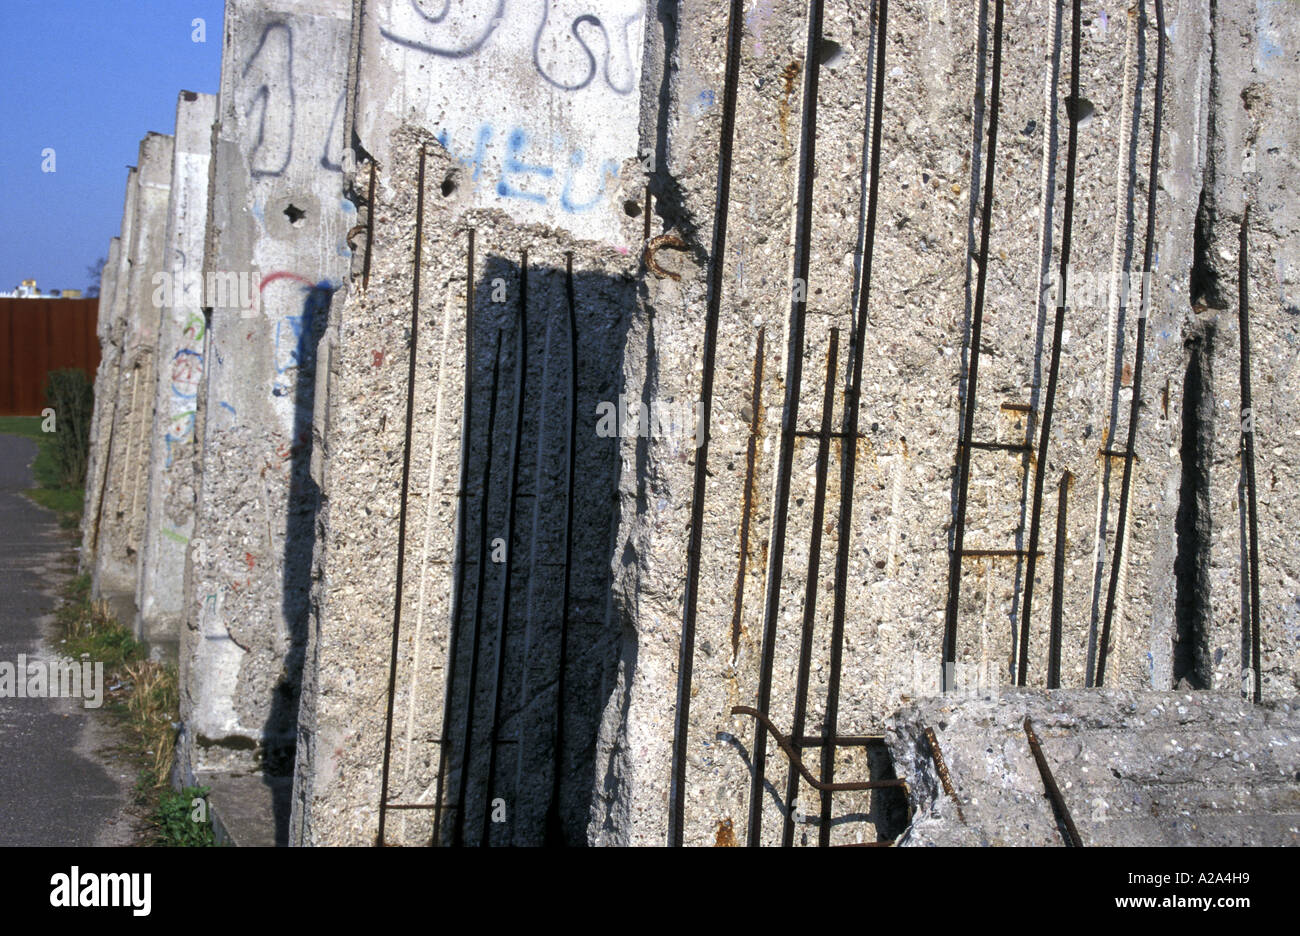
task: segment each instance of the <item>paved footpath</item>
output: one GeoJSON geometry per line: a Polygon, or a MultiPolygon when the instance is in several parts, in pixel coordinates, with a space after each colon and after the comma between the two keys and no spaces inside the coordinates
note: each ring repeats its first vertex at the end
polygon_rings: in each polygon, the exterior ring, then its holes
{"type": "MultiPolygon", "coordinates": [[[[111,743],[106,714],[85,709],[81,700],[0,697],[0,846],[128,844],[129,825],[119,817],[128,799],[132,780],[102,752],[111,743]]],[[[55,514],[34,504],[22,492],[31,486],[30,466],[38,448],[32,440],[0,434],[0,662],[16,667],[21,653],[30,661],[52,657],[42,638],[52,633],[52,618],[60,588],[76,570],[69,534],[60,531],[55,514]]]]}

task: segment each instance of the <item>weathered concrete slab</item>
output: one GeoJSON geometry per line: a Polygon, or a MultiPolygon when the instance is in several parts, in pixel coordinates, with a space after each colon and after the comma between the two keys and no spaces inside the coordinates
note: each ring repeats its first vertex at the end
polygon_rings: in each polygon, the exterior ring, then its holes
{"type": "Polygon", "coordinates": [[[99,523],[93,591],[97,597],[124,596],[135,599],[147,500],[147,471],[154,404],[155,354],[160,311],[153,304],[153,276],[164,269],[166,224],[171,177],[173,137],[151,132],[140,143],[127,270],[114,291],[123,296],[121,346],[115,414],[101,504],[97,511],[99,523]]]}
{"type": "Polygon", "coordinates": [[[195,431],[198,390],[203,373],[206,321],[203,306],[203,261],[208,213],[208,190],[212,127],[216,114],[216,97],[182,90],[178,98],[169,210],[166,232],[166,268],[152,282],[154,301],[159,303],[161,314],[157,349],[158,373],[150,447],[146,522],[136,603],[139,610],[137,633],[152,644],[177,645],[184,611],[184,578],[186,549],[193,530],[195,502],[200,479],[197,473],[195,431]]]}
{"type": "MultiPolygon", "coordinates": [[[[807,579],[817,580],[806,731],[820,731],[826,717],[834,591],[842,588],[846,607],[838,733],[871,734],[906,699],[939,692],[957,488],[956,471],[971,354],[981,355],[972,442],[1038,447],[1056,308],[1050,287],[1060,263],[1069,128],[1070,16],[1068,5],[1040,2],[1006,7],[983,338],[978,352],[971,347],[992,92],[993,4],[890,3],[884,87],[871,87],[880,34],[870,9],[826,8],[821,45],[808,293],[797,431],[817,430],[832,328],[841,330],[830,427],[840,430],[863,257],[872,95],[884,93],[879,214],[874,243],[852,529],[837,529],[842,445],[832,444],[819,567],[810,570],[816,438],[795,438],[786,543],[774,627],[771,717],[784,732],[791,729],[807,579]],[[847,581],[834,583],[834,557],[842,536],[850,536],[847,581]]],[[[679,629],[693,466],[664,443],[625,444],[625,474],[615,590],[626,633],[622,686],[606,717],[605,810],[591,834],[609,844],[664,841],[676,699],[691,702],[683,812],[686,843],[711,843],[722,826],[743,830],[752,780],[754,721],[729,714],[757,697],[772,552],[775,476],[790,358],[791,275],[808,4],[768,3],[746,14],[713,406],[693,681],[679,698],[679,629]],[[653,495],[658,511],[633,509],[653,495]]],[[[1015,682],[1035,469],[1046,465],[1026,678],[1032,686],[1045,684],[1058,483],[1067,470],[1074,478],[1065,536],[1063,685],[1092,684],[1112,559],[1127,426],[1138,307],[1118,299],[1126,271],[1141,277],[1154,104],[1155,24],[1134,15],[1088,18],[1081,31],[1079,128],[1068,305],[1049,451],[1041,454],[985,449],[973,452],[964,549],[1021,551],[1021,555],[962,559],[954,686],[994,687],[1015,682]]],[[[1177,245],[1191,239],[1192,212],[1161,191],[1156,200],[1159,273],[1148,328],[1138,453],[1106,685],[1168,687],[1172,637],[1184,315],[1177,245]]],[[[647,275],[644,316],[655,339],[629,341],[625,372],[640,394],[691,398],[699,394],[700,330],[719,148],[717,112],[695,106],[706,91],[722,98],[725,7],[685,2],[661,57],[674,63],[650,127],[665,172],[659,210],[689,244],[681,282],[647,275]]],[[[789,767],[769,739],[764,783],[785,795],[789,767]]],[[[836,796],[835,816],[871,816],[867,793],[836,796]]],[[[1191,176],[1196,164],[1166,145],[1159,166],[1191,176]]],[[[779,841],[782,807],[772,805],[762,841],[779,841]]],[[[864,824],[841,822],[831,841],[852,842],[864,824]]],[[[1165,100],[1191,96],[1170,70],[1165,100]]]]}
{"type": "Polygon", "coordinates": [[[1189,668],[1195,684],[1230,693],[1255,691],[1251,658],[1248,569],[1250,551],[1243,429],[1253,431],[1258,510],[1259,576],[1262,663],[1260,684],[1264,699],[1295,698],[1300,689],[1300,569],[1295,548],[1295,517],[1300,508],[1300,409],[1300,250],[1296,161],[1300,148],[1300,78],[1295,67],[1300,25],[1284,3],[1221,4],[1206,35],[1212,66],[1197,88],[1208,103],[1198,137],[1204,169],[1198,199],[1196,250],[1190,280],[1196,315],[1187,332],[1202,391],[1188,427],[1195,434],[1197,471],[1187,479],[1192,496],[1182,532],[1191,547],[1182,590],[1195,610],[1188,623],[1189,668]],[[1253,406],[1248,414],[1243,397],[1239,285],[1247,279],[1253,406]],[[1241,266],[1239,246],[1244,222],[1249,246],[1245,270],[1241,266]]]}
{"type": "Polygon", "coordinates": [[[112,443],[120,385],[122,338],[124,334],[131,250],[135,224],[138,168],[128,167],[120,236],[114,239],[116,251],[112,258],[111,280],[111,292],[102,295],[97,330],[101,345],[101,367],[96,377],[94,425],[91,430],[94,436],[87,472],[85,508],[83,512],[81,570],[93,577],[103,524],[103,504],[111,469],[112,443]]]}
{"type": "MultiPolygon", "coordinates": [[[[354,114],[361,160],[351,181],[369,251],[354,260],[352,290],[331,337],[328,406],[315,421],[325,431],[318,581],[302,707],[293,842],[371,844],[378,836],[388,718],[390,646],[398,628],[387,795],[390,803],[464,803],[464,840],[479,842],[490,800],[501,800],[505,821],[489,824],[493,844],[540,844],[550,828],[572,843],[583,841],[593,798],[595,746],[602,711],[614,687],[620,628],[609,604],[618,441],[597,428],[599,405],[620,400],[625,335],[634,301],[635,246],[642,240],[644,174],[637,161],[642,3],[607,5],[594,15],[566,4],[488,18],[488,7],[461,6],[438,22],[401,2],[366,4],[359,28],[354,114]],[[578,344],[574,529],[563,745],[556,793],[557,684],[563,619],[570,364],[566,256],[571,251],[578,344]],[[423,148],[425,179],[417,325],[412,324],[418,181],[423,148]],[[525,248],[529,259],[524,393],[518,404],[521,268],[525,248]],[[502,344],[490,483],[485,482],[490,397],[498,333],[502,344]],[[490,712],[496,701],[498,651],[503,654],[496,767],[491,770],[490,712]],[[509,475],[517,447],[515,535],[508,536],[509,475]],[[408,382],[409,336],[417,329],[415,384],[408,382]],[[485,535],[491,547],[478,588],[479,546],[485,535]],[[475,263],[467,278],[469,230],[477,238],[475,263]],[[403,459],[409,437],[410,463],[403,501],[403,459]],[[506,574],[511,581],[508,614],[501,610],[506,574]],[[466,755],[467,711],[475,724],[466,755]]],[[[391,844],[432,841],[433,809],[389,811],[383,837],[391,844]]],[[[453,804],[444,812],[438,838],[454,840],[453,804]]]]}
{"type": "Polygon", "coordinates": [[[273,847],[287,845],[287,819],[292,780],[288,777],[267,777],[259,775],[207,772],[196,775],[191,782],[209,789],[208,799],[215,840],[219,846],[249,847],[273,847]]]}
{"type": "MultiPolygon", "coordinates": [[[[82,522],[79,567],[83,573],[93,569],[100,519],[100,513],[116,396],[119,348],[111,339],[114,329],[115,297],[122,254],[122,240],[121,236],[112,238],[101,281],[97,334],[101,349],[101,356],[94,383],[94,406],[91,425],[82,522]]],[[[124,211],[123,224],[133,213],[124,211]]],[[[128,193],[134,190],[128,181],[128,193]]]]}
{"type": "Polygon", "coordinates": [[[1024,719],[1029,718],[1051,772],[1084,846],[1179,845],[1183,846],[1300,845],[1300,711],[1286,701],[1259,706],[1221,693],[1117,690],[1005,691],[956,695],[913,703],[888,720],[888,741],[901,777],[908,781],[915,814],[899,845],[1062,845],[1066,840],[1025,734],[1024,719]],[[957,801],[946,794],[925,732],[933,730],[957,801]]]}
{"type": "Polygon", "coordinates": [[[185,770],[288,773],[292,761],[316,496],[309,472],[315,345],[351,255],[344,237],[355,215],[343,197],[338,159],[343,137],[338,118],[347,66],[349,4],[247,1],[227,3],[204,273],[216,276],[204,306],[211,309],[199,403],[202,431],[199,492],[187,577],[187,625],[182,634],[182,731],[179,755],[185,770]]]}
{"type": "Polygon", "coordinates": [[[608,0],[595,8],[579,2],[510,5],[492,2],[464,3],[432,16],[418,4],[387,0],[361,6],[359,73],[354,108],[356,131],[366,151],[383,167],[392,131],[404,121],[427,130],[458,162],[444,177],[462,190],[456,195],[459,208],[499,208],[515,221],[563,228],[579,239],[606,241],[630,247],[620,191],[627,180],[625,161],[635,157],[642,88],[640,77],[646,6],[644,0],[608,0]]]}

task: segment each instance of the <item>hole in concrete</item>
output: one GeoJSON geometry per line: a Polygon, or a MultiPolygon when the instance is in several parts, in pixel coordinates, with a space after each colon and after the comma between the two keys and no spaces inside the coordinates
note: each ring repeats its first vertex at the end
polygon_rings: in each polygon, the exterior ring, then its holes
{"type": "Polygon", "coordinates": [[[1095,112],[1095,107],[1089,99],[1081,96],[1077,99],[1067,96],[1065,103],[1068,114],[1071,120],[1076,121],[1080,130],[1088,126],[1095,112]]]}
{"type": "MultiPolygon", "coordinates": [[[[874,825],[877,842],[895,840],[906,831],[909,823],[908,799],[903,789],[898,787],[886,787],[871,791],[866,819],[874,825]]],[[[865,750],[869,778],[874,781],[878,780],[897,779],[897,772],[888,748],[883,742],[873,741],[865,750]]]]}
{"type": "Polygon", "coordinates": [[[1190,274],[1189,295],[1193,303],[1219,309],[1226,307],[1221,295],[1218,272],[1211,261],[1212,247],[1211,243],[1212,231],[1216,218],[1216,211],[1209,185],[1201,189],[1193,235],[1193,262],[1190,274]]]}
{"type": "Polygon", "coordinates": [[[442,182],[440,188],[441,194],[445,197],[449,197],[456,191],[457,185],[455,181],[454,176],[449,174],[442,182]]]}
{"type": "Polygon", "coordinates": [[[306,212],[298,208],[294,204],[289,204],[283,212],[292,227],[299,227],[306,216],[306,212]]]}
{"type": "Polygon", "coordinates": [[[1210,685],[1212,666],[1208,641],[1210,629],[1210,568],[1211,522],[1209,497],[1213,434],[1213,398],[1211,365],[1215,327],[1212,319],[1204,318],[1195,322],[1186,342],[1187,360],[1184,382],[1181,454],[1181,484],[1176,523],[1176,633],[1174,639],[1172,677],[1175,687],[1202,689],[1210,685]]]}
{"type": "Polygon", "coordinates": [[[818,58],[821,65],[830,68],[834,67],[843,55],[843,48],[839,43],[831,39],[823,38],[819,41],[818,50],[818,58]]]}
{"type": "Polygon", "coordinates": [[[625,201],[623,207],[626,214],[630,217],[634,218],[640,216],[642,209],[640,204],[634,200],[630,199],[625,201]]]}

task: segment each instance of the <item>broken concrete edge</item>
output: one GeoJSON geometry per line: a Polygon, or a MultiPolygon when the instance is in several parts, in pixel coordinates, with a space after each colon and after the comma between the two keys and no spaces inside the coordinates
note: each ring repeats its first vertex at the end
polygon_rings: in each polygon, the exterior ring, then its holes
{"type": "Polygon", "coordinates": [[[886,739],[898,774],[906,783],[913,816],[896,843],[900,846],[1070,845],[1068,825],[1076,825],[1081,844],[1115,846],[1147,844],[1236,846],[1300,844],[1300,808],[1294,800],[1294,783],[1300,775],[1300,708],[1290,699],[1256,705],[1247,699],[1217,693],[1121,689],[1057,690],[1008,689],[961,692],[909,702],[886,721],[886,739]],[[1028,740],[1031,727],[1047,770],[1043,770],[1028,740]]]}
{"type": "Polygon", "coordinates": [[[178,791],[193,788],[206,789],[207,812],[217,846],[232,847],[279,847],[287,844],[287,822],[276,818],[287,814],[292,778],[267,778],[259,775],[237,772],[214,771],[188,772],[178,763],[173,770],[172,787],[178,791]]]}

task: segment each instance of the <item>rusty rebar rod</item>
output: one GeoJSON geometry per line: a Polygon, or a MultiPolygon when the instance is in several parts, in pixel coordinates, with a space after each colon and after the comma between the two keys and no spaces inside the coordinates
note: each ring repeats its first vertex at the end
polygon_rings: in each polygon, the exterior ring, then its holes
{"type": "Polygon", "coordinates": [[[1067,844],[1074,847],[1082,847],[1083,844],[1065,801],[1051,771],[1032,726],[1030,718],[1026,717],[1023,725],[1031,751],[1036,762],[1048,796],[1064,828],[1067,844]]]}
{"type": "Polygon", "coordinates": [[[810,771],[800,758],[796,749],[768,717],[755,708],[747,706],[734,706],[731,711],[731,715],[745,715],[753,717],[768,732],[798,772],[811,787],[823,792],[840,792],[861,791],[888,788],[906,788],[906,781],[902,779],[895,779],[841,783],[822,782],[810,771]]]}
{"type": "Polygon", "coordinates": [[[923,730],[942,786],[945,793],[954,803],[959,820],[964,824],[966,821],[960,800],[957,795],[953,784],[936,735],[932,728],[928,727],[923,730]]]}
{"type": "Polygon", "coordinates": [[[367,202],[366,243],[363,260],[363,291],[367,290],[370,276],[373,236],[376,210],[375,203],[375,192],[378,164],[372,160],[370,167],[367,202]]]}
{"type": "Polygon", "coordinates": [[[738,656],[743,614],[744,591],[749,555],[749,545],[754,483],[756,473],[758,433],[762,415],[762,385],[764,358],[765,326],[760,326],[757,333],[751,400],[750,429],[746,453],[746,471],[743,494],[738,553],[738,566],[734,593],[731,637],[733,660],[738,656]]]}

